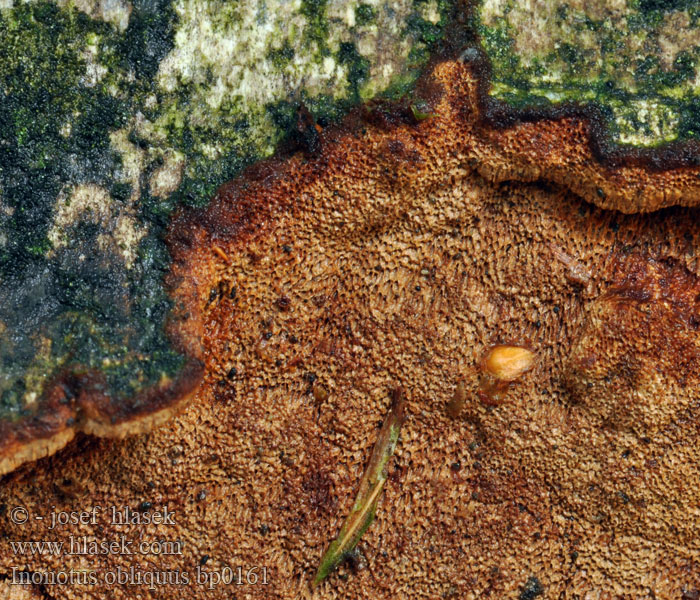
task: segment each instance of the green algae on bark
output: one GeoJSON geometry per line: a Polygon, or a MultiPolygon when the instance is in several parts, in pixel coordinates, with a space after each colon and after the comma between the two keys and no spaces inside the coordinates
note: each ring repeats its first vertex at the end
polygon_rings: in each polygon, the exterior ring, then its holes
{"type": "Polygon", "coordinates": [[[165,332],[172,309],[163,281],[170,259],[163,235],[171,214],[179,204],[204,205],[216,188],[254,161],[270,156],[294,123],[300,102],[323,124],[338,120],[357,102],[410,89],[446,27],[451,4],[442,0],[403,0],[393,3],[317,0],[230,2],[215,0],[135,0],[106,3],[95,0],[16,2],[0,2],[0,281],[0,421],[16,423],[36,415],[49,388],[59,380],[80,387],[81,377],[98,375],[100,393],[118,402],[177,378],[187,360],[165,332]]]}
{"type": "Polygon", "coordinates": [[[700,50],[700,5],[690,1],[621,0],[588,3],[577,0],[549,0],[532,4],[516,2],[512,0],[481,0],[475,7],[475,26],[492,67],[490,95],[517,108],[548,107],[570,102],[595,106],[605,119],[611,140],[618,144],[636,147],[654,147],[667,142],[700,139],[700,97],[698,85],[700,50]]]}

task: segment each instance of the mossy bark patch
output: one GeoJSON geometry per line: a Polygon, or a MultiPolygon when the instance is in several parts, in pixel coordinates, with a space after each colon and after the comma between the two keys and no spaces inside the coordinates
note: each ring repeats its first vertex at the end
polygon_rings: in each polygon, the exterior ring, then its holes
{"type": "Polygon", "coordinates": [[[577,1],[557,0],[526,4],[508,0],[483,0],[475,6],[475,26],[492,67],[491,96],[504,101],[517,108],[548,107],[570,102],[596,107],[606,121],[611,140],[617,144],[635,147],[653,147],[667,142],[692,140],[700,137],[700,103],[697,84],[700,54],[700,7],[694,2],[663,2],[640,0],[589,3],[577,1]]]}

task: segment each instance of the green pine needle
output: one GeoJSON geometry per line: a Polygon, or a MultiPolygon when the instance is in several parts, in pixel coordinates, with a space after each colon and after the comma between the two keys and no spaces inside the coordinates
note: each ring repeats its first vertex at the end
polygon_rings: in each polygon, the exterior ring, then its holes
{"type": "Polygon", "coordinates": [[[374,519],[379,498],[387,477],[385,469],[387,462],[393,454],[398,440],[400,429],[405,417],[405,401],[401,388],[394,390],[392,404],[388,415],[383,424],[374,447],[370,460],[362,478],[355,502],[337,537],[330,545],[324,554],[312,585],[316,586],[326,578],[329,573],[333,571],[344,558],[353,551],[362,536],[374,519]]]}

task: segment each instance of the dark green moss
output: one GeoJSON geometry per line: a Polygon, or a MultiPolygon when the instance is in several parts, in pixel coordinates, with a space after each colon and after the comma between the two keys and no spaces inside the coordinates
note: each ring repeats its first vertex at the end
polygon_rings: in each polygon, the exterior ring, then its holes
{"type": "Polygon", "coordinates": [[[109,190],[111,197],[120,202],[124,202],[130,197],[132,190],[132,186],[127,183],[115,182],[110,186],[109,190]]]}
{"type": "Polygon", "coordinates": [[[355,10],[355,14],[356,24],[359,26],[364,26],[370,24],[374,22],[376,18],[376,11],[374,7],[368,4],[361,3],[357,6],[355,10]]]}
{"type": "Polygon", "coordinates": [[[538,578],[534,576],[530,576],[521,591],[519,596],[519,600],[533,600],[540,596],[544,593],[544,589],[541,584],[538,578]]]}
{"type": "Polygon", "coordinates": [[[572,44],[564,43],[557,49],[556,53],[559,59],[565,63],[567,67],[569,77],[575,77],[584,64],[584,54],[581,49],[572,44]]]}
{"type": "MultiPolygon", "coordinates": [[[[49,2],[19,4],[13,11],[0,13],[0,85],[5,93],[0,96],[0,177],[1,201],[6,210],[0,221],[6,242],[0,246],[0,275],[4,284],[0,292],[0,320],[5,328],[0,345],[2,366],[0,416],[21,413],[22,395],[27,391],[25,373],[35,371],[44,382],[62,367],[93,369],[107,376],[109,393],[122,397],[157,382],[163,373],[174,375],[183,359],[170,349],[162,328],[169,307],[161,282],[168,255],[161,252],[159,265],[141,260],[128,272],[119,258],[106,255],[97,242],[101,230],[96,224],[83,222],[71,230],[69,246],[54,252],[47,237],[58,193],[68,184],[92,182],[110,189],[116,201],[126,201],[132,188],[114,180],[121,162],[110,146],[109,132],[124,126],[139,99],[138,89],[151,86],[139,77],[150,77],[167,48],[167,41],[155,42],[151,36],[162,37],[163,16],[155,5],[149,18],[143,4],[135,3],[127,43],[120,46],[119,37],[110,25],[92,20],[76,10],[61,9],[49,2]],[[94,35],[107,56],[117,47],[138,79],[128,84],[125,71],[113,67],[97,83],[84,82],[86,40],[94,35]],[[42,348],[42,338],[50,341],[50,355],[42,348]],[[146,368],[140,356],[145,351],[151,357],[146,368]],[[113,89],[125,91],[116,96],[113,89]]],[[[157,225],[141,244],[152,242],[162,247],[157,225]]]]}
{"type": "Polygon", "coordinates": [[[328,24],[326,16],[326,11],[328,0],[301,0],[301,14],[305,16],[308,22],[307,37],[318,45],[318,48],[322,55],[327,55],[329,51],[327,44],[328,24]]]}
{"type": "Polygon", "coordinates": [[[680,109],[679,136],[683,138],[694,139],[700,138],[700,97],[695,97],[689,99],[681,104],[680,109]]]}
{"type": "Polygon", "coordinates": [[[391,101],[397,101],[407,96],[410,96],[413,89],[415,81],[410,76],[402,79],[398,79],[389,86],[381,95],[384,98],[391,101]]]}
{"type": "Polygon", "coordinates": [[[442,30],[439,24],[435,24],[423,18],[416,12],[409,16],[406,23],[406,32],[411,35],[418,41],[431,46],[441,38],[442,30]]]}
{"type": "Polygon", "coordinates": [[[369,61],[358,52],[354,43],[350,42],[344,42],[340,44],[337,55],[337,59],[339,63],[348,67],[348,75],[347,77],[352,101],[356,102],[361,99],[360,92],[362,86],[369,76],[369,61]]]}
{"type": "Polygon", "coordinates": [[[281,48],[272,50],[268,53],[268,57],[279,70],[283,70],[289,63],[293,59],[295,54],[294,49],[290,46],[287,40],[281,48]]]}
{"type": "Polygon", "coordinates": [[[478,31],[482,45],[493,63],[496,76],[499,80],[505,80],[514,78],[519,70],[520,60],[513,48],[514,43],[512,37],[505,24],[500,24],[499,26],[493,27],[478,26],[478,31]]]}
{"type": "Polygon", "coordinates": [[[639,0],[639,8],[643,13],[647,13],[655,11],[664,11],[666,12],[676,10],[684,10],[697,4],[697,0],[639,0]]]}
{"type": "Polygon", "coordinates": [[[166,200],[159,200],[157,206],[161,208],[160,214],[165,220],[169,219],[172,204],[180,203],[186,206],[197,207],[205,206],[211,198],[218,187],[223,183],[232,179],[240,173],[242,169],[251,164],[258,158],[253,152],[246,154],[238,148],[230,150],[214,162],[202,159],[193,162],[187,171],[180,186],[173,196],[166,200]]]}
{"type": "Polygon", "coordinates": [[[134,72],[139,78],[150,81],[157,72],[160,62],[173,46],[173,25],[175,18],[171,0],[132,0],[132,9],[127,30],[117,46],[117,55],[123,60],[126,67],[134,72]]]}
{"type": "MultiPolygon", "coordinates": [[[[4,93],[0,98],[0,174],[2,178],[2,201],[13,213],[6,225],[13,233],[9,242],[0,252],[0,275],[7,277],[13,270],[22,270],[43,254],[36,249],[46,247],[46,236],[55,198],[64,181],[77,174],[69,171],[69,157],[78,154],[86,157],[90,165],[91,176],[104,174],[117,160],[108,149],[109,141],[104,135],[105,128],[120,123],[125,113],[123,105],[99,88],[86,96],[75,83],[84,72],[84,60],[80,56],[81,47],[75,41],[86,26],[84,19],[57,9],[54,4],[19,5],[9,20],[0,14],[0,79],[4,93]],[[66,124],[71,124],[71,134],[65,138],[59,129],[66,124]],[[52,22],[50,27],[44,26],[46,21],[52,22]]],[[[88,30],[97,33],[105,28],[94,23],[88,30]]],[[[87,175],[79,168],[78,179],[87,175]]]]}
{"type": "MultiPolygon", "coordinates": [[[[349,100],[339,101],[328,95],[310,96],[304,92],[301,96],[301,101],[308,109],[312,114],[317,122],[324,127],[330,124],[339,122],[353,104],[349,100]]],[[[296,120],[296,111],[294,108],[289,114],[287,119],[281,120],[278,115],[275,122],[280,123],[280,127],[282,131],[288,131],[290,127],[295,126],[296,120]],[[289,127],[284,127],[283,122],[289,123],[289,127]]],[[[277,107],[291,106],[288,102],[275,103],[277,107]]]]}

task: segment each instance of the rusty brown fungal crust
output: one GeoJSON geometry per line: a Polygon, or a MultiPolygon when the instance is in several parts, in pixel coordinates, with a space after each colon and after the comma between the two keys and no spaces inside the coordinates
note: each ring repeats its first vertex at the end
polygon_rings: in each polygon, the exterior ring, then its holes
{"type": "Polygon", "coordinates": [[[573,398],[609,427],[627,429],[647,438],[660,429],[670,426],[678,416],[696,408],[700,394],[687,389],[700,374],[700,279],[674,260],[660,261],[631,252],[628,257],[623,253],[616,258],[615,274],[608,290],[587,306],[585,322],[573,347],[565,379],[571,390],[573,398]]]}
{"type": "MultiPolygon", "coordinates": [[[[490,69],[482,54],[472,49],[461,56],[477,76],[459,91],[465,96],[463,105],[467,113],[456,117],[470,124],[470,147],[466,154],[469,165],[489,181],[548,181],[561,184],[595,205],[627,213],[648,212],[671,206],[696,206],[700,201],[700,166],[695,165],[698,148],[691,143],[665,145],[657,149],[640,151],[606,146],[603,122],[594,112],[574,105],[545,110],[516,110],[490,98],[488,94],[490,69]]],[[[177,318],[169,331],[179,347],[184,347],[190,361],[176,382],[165,382],[116,408],[90,386],[76,390],[77,397],[64,405],[59,403],[67,385],[61,379],[38,400],[35,414],[0,426],[0,474],[10,471],[23,463],[51,454],[63,447],[79,432],[118,437],[144,431],[167,420],[190,396],[201,375],[197,362],[201,332],[195,319],[186,319],[183,327],[177,318]]],[[[369,116],[387,122],[417,120],[413,103],[401,109],[369,116]]],[[[246,178],[267,177],[277,168],[278,160],[271,160],[250,171],[246,178]]],[[[419,92],[428,100],[436,94],[433,79],[426,77],[419,92]]],[[[218,226],[215,206],[205,218],[215,235],[218,226]]],[[[587,276],[569,268],[571,278],[587,276]]],[[[339,133],[337,129],[325,135],[326,142],[339,133]]],[[[172,237],[177,241],[180,236],[176,226],[172,237]]],[[[223,251],[213,243],[211,252],[223,251]]],[[[202,275],[186,275],[199,281],[202,275]]],[[[434,112],[428,112],[428,119],[436,117],[434,112]]],[[[345,125],[358,118],[356,113],[345,125]]],[[[244,217],[236,227],[243,227],[244,217]]],[[[196,313],[200,303],[194,303],[196,313]]]]}
{"type": "MultiPolygon", "coordinates": [[[[203,341],[204,381],[194,400],[170,426],[116,445],[105,439],[86,442],[8,476],[0,490],[0,506],[25,505],[31,513],[112,505],[166,504],[178,513],[175,529],[101,524],[100,529],[80,528],[80,533],[105,538],[178,538],[186,543],[183,556],[98,556],[86,563],[99,572],[121,569],[194,571],[246,565],[267,566],[270,585],[245,587],[249,598],[305,598],[322,552],[348,512],[392,387],[406,389],[407,415],[378,516],[359,546],[369,566],[356,572],[343,568],[318,587],[315,598],[519,598],[541,589],[544,598],[691,598],[700,588],[697,500],[700,426],[697,360],[698,210],[677,207],[650,215],[626,215],[597,209],[564,187],[545,183],[499,182],[481,176],[508,162],[477,124],[476,80],[466,65],[448,61],[435,69],[430,109],[436,116],[416,123],[409,113],[378,109],[340,129],[322,131],[320,152],[264,163],[220,191],[209,209],[177,218],[171,236],[174,261],[171,277],[183,338],[203,341]],[[537,361],[497,407],[478,402],[478,360],[489,347],[505,343],[537,348],[537,361]],[[570,277],[570,266],[552,256],[552,243],[591,276],[584,286],[570,277]],[[463,380],[466,406],[457,419],[447,416],[445,406],[463,380]],[[78,500],[64,496],[64,479],[80,492],[78,500]]],[[[148,588],[62,587],[64,598],[198,598],[227,599],[241,589],[223,586],[210,591],[191,585],[148,588]]],[[[48,522],[31,521],[20,528],[0,518],[0,540],[64,539],[76,530],[47,533],[48,522]]],[[[83,558],[38,556],[23,559],[27,570],[86,568],[83,558]]],[[[9,573],[16,557],[0,553],[0,575],[9,573]]]]}

